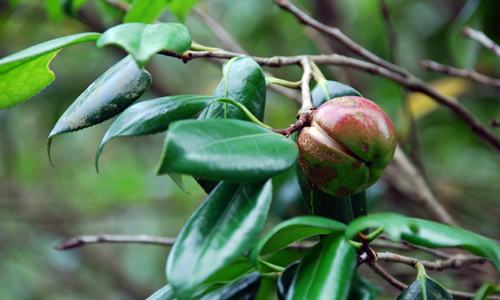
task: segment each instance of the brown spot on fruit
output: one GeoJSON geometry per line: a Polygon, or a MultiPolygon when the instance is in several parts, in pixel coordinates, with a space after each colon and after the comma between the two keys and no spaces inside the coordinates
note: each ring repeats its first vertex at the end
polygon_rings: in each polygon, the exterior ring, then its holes
{"type": "Polygon", "coordinates": [[[361,165],[361,161],[356,161],[352,163],[353,167],[356,169],[360,167],[361,165]]]}
{"type": "Polygon", "coordinates": [[[352,107],[356,106],[356,104],[354,100],[349,97],[340,97],[330,100],[329,102],[335,105],[340,105],[346,107],[352,107]]]}
{"type": "Polygon", "coordinates": [[[361,149],[364,153],[368,152],[369,148],[369,147],[366,143],[365,144],[362,140],[360,144],[361,149]]]}
{"type": "Polygon", "coordinates": [[[380,154],[376,154],[374,157],[374,159],[378,159],[380,156],[380,154]]]}
{"type": "Polygon", "coordinates": [[[340,187],[336,193],[335,195],[338,196],[347,196],[353,194],[353,190],[347,190],[346,188],[342,187],[340,187]]]}
{"type": "Polygon", "coordinates": [[[308,176],[309,179],[319,186],[327,187],[330,182],[337,177],[337,171],[329,167],[325,166],[316,166],[314,167],[309,169],[308,176]]]}

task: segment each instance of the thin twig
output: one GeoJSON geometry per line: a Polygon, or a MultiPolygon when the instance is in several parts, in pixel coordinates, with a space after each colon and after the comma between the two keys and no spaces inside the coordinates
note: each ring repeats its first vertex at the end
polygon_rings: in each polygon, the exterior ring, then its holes
{"type": "Polygon", "coordinates": [[[500,88],[500,80],[487,76],[478,73],[472,70],[467,70],[459,69],[449,66],[437,63],[437,62],[427,60],[421,62],[420,66],[425,69],[439,72],[453,76],[458,77],[469,79],[485,85],[494,86],[492,87],[500,88]]]}
{"type": "Polygon", "coordinates": [[[307,56],[302,56],[300,59],[300,64],[303,70],[303,74],[301,80],[302,102],[301,112],[299,114],[303,113],[307,113],[312,110],[316,109],[312,101],[310,90],[310,84],[313,74],[312,72],[310,58],[307,56]]]}
{"type": "Polygon", "coordinates": [[[392,60],[393,63],[398,63],[397,50],[397,37],[392,21],[390,17],[390,9],[385,0],[380,0],[381,10],[382,14],[384,18],[389,37],[389,47],[390,53],[392,60]]]}
{"type": "MultiPolygon", "coordinates": [[[[401,255],[389,252],[377,252],[378,260],[382,260],[388,262],[400,263],[408,265],[414,267],[418,261],[428,270],[434,270],[441,271],[445,269],[458,269],[464,266],[475,264],[483,264],[487,262],[487,259],[480,257],[472,255],[468,255],[458,254],[450,256],[450,258],[446,260],[441,260],[431,261],[419,260],[415,258],[401,255]]],[[[365,252],[359,257],[358,261],[360,264],[368,262],[368,263],[372,260],[365,252]]]]}
{"type": "Polygon", "coordinates": [[[288,11],[295,15],[298,20],[303,23],[319,30],[331,36],[339,41],[349,48],[353,52],[365,58],[374,63],[394,72],[398,73],[401,75],[406,76],[408,72],[399,66],[390,63],[382,59],[361,46],[342,33],[338,28],[328,26],[316,20],[286,0],[272,0],[283,9],[288,11]]]}
{"type": "Polygon", "coordinates": [[[115,235],[103,234],[101,235],[83,235],[74,237],[66,240],[58,244],[54,248],[61,251],[80,247],[86,245],[90,244],[103,243],[130,243],[151,244],[168,246],[172,246],[175,242],[175,238],[164,237],[160,237],[145,235],[115,235]]]}
{"type": "Polygon", "coordinates": [[[285,129],[270,129],[274,132],[284,135],[288,137],[289,136],[295,132],[301,130],[303,127],[308,125],[309,124],[308,120],[301,118],[295,124],[291,124],[289,128],[285,129]]]}
{"type": "MultiPolygon", "coordinates": [[[[384,269],[376,263],[372,264],[367,264],[374,272],[380,276],[390,284],[399,290],[405,290],[408,286],[395,278],[391,275],[384,269]]],[[[451,290],[446,290],[456,299],[473,299],[476,293],[472,293],[452,290],[451,290]]],[[[500,300],[500,296],[494,295],[487,298],[489,300],[500,300]]]]}
{"type": "Polygon", "coordinates": [[[499,46],[484,34],[483,32],[475,30],[469,27],[465,27],[467,28],[462,29],[461,33],[465,36],[470,38],[478,42],[490,50],[498,56],[500,57],[500,46],[499,46]]]}

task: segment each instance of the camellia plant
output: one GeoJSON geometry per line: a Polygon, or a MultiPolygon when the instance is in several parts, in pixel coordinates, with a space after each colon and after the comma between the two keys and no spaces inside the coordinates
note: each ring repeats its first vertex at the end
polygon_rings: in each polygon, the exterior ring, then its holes
{"type": "MultiPolygon", "coordinates": [[[[394,158],[394,164],[411,164],[396,143],[396,133],[393,123],[381,108],[351,87],[325,78],[317,65],[326,64],[353,67],[390,79],[410,90],[424,93],[451,109],[485,140],[500,149],[500,141],[454,99],[440,93],[402,68],[379,58],[344,35],[337,29],[321,24],[285,0],[275,0],[277,5],[295,15],[301,22],[320,30],[340,41],[366,61],[339,55],[306,55],[264,58],[251,56],[196,44],[183,24],[154,22],[157,15],[144,13],[149,1],[138,0],[124,10],[126,23],[109,28],[103,34],[92,32],[68,36],[45,42],[0,59],[0,110],[12,107],[35,95],[56,78],[47,66],[60,50],[79,43],[95,43],[98,48],[112,46],[123,48],[129,54],[108,70],[85,90],[61,116],[48,136],[47,145],[50,160],[50,144],[57,135],[78,131],[116,117],[101,141],[95,157],[95,166],[98,171],[99,156],[108,142],[117,137],[140,136],[166,132],[166,137],[156,171],[157,175],[168,175],[184,190],[182,176],[192,176],[209,195],[192,215],[177,237],[166,262],[166,277],[169,283],[150,296],[148,300],[231,299],[253,299],[264,296],[260,288],[264,280],[276,286],[279,299],[293,300],[332,299],[375,299],[382,291],[357,272],[359,264],[367,264],[380,276],[402,291],[397,299],[485,299],[499,287],[494,283],[486,283],[476,294],[448,290],[426,274],[426,269],[450,268],[463,264],[490,262],[500,271],[500,243],[455,226],[441,206],[436,209],[446,224],[389,213],[367,214],[366,190],[377,181],[394,158]],[[222,68],[222,79],[211,95],[176,95],[133,103],[151,87],[152,77],[144,66],[156,54],[178,58],[187,63],[192,59],[215,58],[228,59],[222,68]],[[286,220],[263,234],[272,200],[272,178],[292,167],[296,171],[310,214],[286,220]],[[263,123],[267,89],[278,86],[301,90],[302,107],[297,114],[297,122],[286,129],[275,129],[263,123]],[[373,251],[373,245],[382,239],[433,252],[430,248],[460,247],[472,253],[458,257],[449,256],[438,262],[421,261],[410,257],[373,251]],[[378,259],[410,265],[416,269],[414,284],[406,286],[376,264],[378,259]],[[292,82],[266,75],[260,66],[280,67],[297,64],[303,71],[301,81],[292,82]]],[[[188,12],[192,4],[172,0],[171,9],[182,16],[188,12]]],[[[59,250],[74,248],[88,242],[80,239],[71,239],[58,245],[59,250]]],[[[427,193],[428,187],[416,171],[415,180],[423,184],[422,193],[427,193]]]]}

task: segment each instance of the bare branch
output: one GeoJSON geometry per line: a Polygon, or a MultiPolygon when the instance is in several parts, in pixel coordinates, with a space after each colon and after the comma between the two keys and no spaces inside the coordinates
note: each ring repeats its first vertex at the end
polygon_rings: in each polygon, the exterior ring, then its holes
{"type": "Polygon", "coordinates": [[[175,238],[162,237],[158,237],[146,235],[114,235],[105,234],[101,235],[83,235],[74,237],[64,241],[55,246],[54,248],[61,251],[80,247],[88,244],[105,243],[130,243],[151,244],[168,246],[172,246],[175,242],[175,238]]]}
{"type": "Polygon", "coordinates": [[[420,64],[422,68],[447,74],[453,76],[469,79],[485,85],[494,86],[492,87],[500,88],[500,80],[487,76],[478,73],[472,70],[471,71],[467,70],[459,69],[449,66],[437,63],[438,62],[428,61],[422,61],[420,64]]]}
{"type": "Polygon", "coordinates": [[[312,102],[310,90],[310,82],[312,78],[313,74],[312,72],[310,58],[307,56],[302,56],[300,59],[300,64],[303,70],[303,74],[301,80],[302,102],[301,113],[304,113],[308,111],[316,109],[316,108],[312,102]]]}
{"type": "Polygon", "coordinates": [[[407,196],[414,201],[418,203],[422,203],[428,212],[437,220],[451,226],[460,227],[459,225],[435,197],[427,183],[417,167],[416,168],[406,156],[402,149],[398,145],[392,162],[386,170],[384,176],[389,179],[386,181],[393,186],[397,190],[407,196]]]}
{"type": "Polygon", "coordinates": [[[462,35],[463,35],[472,39],[478,42],[490,50],[498,56],[500,57],[500,47],[483,33],[483,32],[472,29],[473,28],[466,27],[461,31],[462,35]]]}
{"type": "Polygon", "coordinates": [[[394,72],[398,73],[401,75],[405,76],[409,73],[405,69],[390,63],[382,59],[361,46],[342,33],[338,28],[331,27],[319,22],[302,11],[286,0],[273,0],[277,5],[295,15],[296,18],[301,22],[325,33],[331,36],[349,48],[353,52],[365,58],[374,63],[394,72]]]}

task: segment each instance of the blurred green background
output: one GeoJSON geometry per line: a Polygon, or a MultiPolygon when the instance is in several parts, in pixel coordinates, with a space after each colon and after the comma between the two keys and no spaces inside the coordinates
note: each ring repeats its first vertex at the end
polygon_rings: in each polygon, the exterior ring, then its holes
{"type": "MultiPolygon", "coordinates": [[[[145,234],[174,237],[206,195],[193,179],[185,178],[190,195],[185,194],[167,177],[158,177],[153,174],[162,148],[164,133],[147,137],[115,139],[106,146],[100,160],[100,174],[96,174],[94,166],[95,151],[112,120],[86,130],[56,137],[52,144],[53,168],[47,160],[46,138],[59,117],[87,86],[126,54],[121,50],[110,46],[98,50],[92,42],[63,49],[50,64],[57,80],[27,102],[0,112],[0,299],[143,299],[166,283],[164,268],[169,249],[157,246],[131,245],[93,245],[65,252],[57,252],[51,248],[64,239],[80,234],[145,234]]],[[[495,41],[500,41],[500,2],[495,0],[385,0],[303,0],[295,2],[325,24],[336,26],[361,45],[383,58],[400,64],[416,75],[428,81],[444,78],[465,106],[484,123],[500,116],[500,94],[498,89],[448,78],[441,74],[421,70],[419,60],[429,59],[461,68],[473,68],[486,75],[500,78],[500,58],[458,33],[466,24],[484,32],[495,41]],[[391,30],[382,14],[382,3],[387,5],[396,39],[391,41],[391,30]]],[[[493,238],[500,238],[500,155],[480,139],[449,109],[440,107],[419,118],[411,119],[404,101],[413,95],[388,80],[346,68],[321,67],[327,77],[350,85],[381,106],[394,121],[403,147],[417,165],[421,166],[436,196],[464,227],[493,238]]],[[[349,54],[345,47],[304,27],[289,13],[281,10],[269,0],[207,0],[198,3],[197,9],[214,17],[249,54],[261,56],[331,53],[349,54]]],[[[73,1],[78,8],[68,14],[52,9],[54,1],[22,0],[14,1],[0,0],[0,58],[39,43],[62,36],[89,31],[102,31],[121,22],[123,13],[101,0],[73,1]]],[[[185,65],[180,60],[157,55],[145,67],[153,74],[153,87],[139,101],[175,94],[211,94],[221,79],[221,66],[209,60],[195,59],[185,65]]],[[[268,227],[294,215],[306,214],[294,175],[292,170],[275,178],[273,211],[268,227]]],[[[392,211],[415,217],[428,218],[429,213],[382,181],[368,191],[371,212],[392,211]]],[[[488,269],[467,268],[460,271],[429,272],[449,288],[473,291],[485,280],[494,278],[488,269]]],[[[265,122],[275,128],[284,128],[293,122],[299,105],[269,90],[265,122]]],[[[208,26],[194,15],[189,15],[185,22],[194,40],[207,46],[224,47],[208,26]]],[[[296,65],[277,69],[265,68],[277,77],[295,81],[300,79],[301,71],[296,65]]],[[[392,266],[391,272],[406,283],[412,282],[416,272],[406,266],[392,266]]],[[[398,291],[383,283],[385,295],[379,299],[394,299],[398,291]]],[[[362,269],[363,274],[380,283],[367,267],[362,269]]],[[[161,21],[176,21],[166,10],[161,21]]],[[[67,7],[73,2],[60,0],[67,7]]]]}

